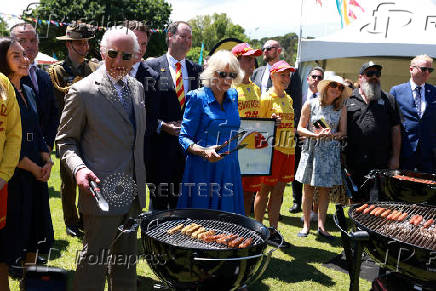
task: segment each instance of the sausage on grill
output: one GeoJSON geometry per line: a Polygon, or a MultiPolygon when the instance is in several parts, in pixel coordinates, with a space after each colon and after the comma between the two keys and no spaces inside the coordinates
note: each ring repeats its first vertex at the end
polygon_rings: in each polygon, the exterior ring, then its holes
{"type": "Polygon", "coordinates": [[[433,219],[430,219],[428,220],[424,223],[423,227],[426,228],[430,227],[431,223],[432,225],[434,221],[433,219]]]}
{"type": "Polygon", "coordinates": [[[367,214],[375,208],[375,205],[372,205],[370,206],[363,211],[364,214],[367,214]]]}
{"type": "Polygon", "coordinates": [[[409,222],[409,223],[414,225],[415,219],[419,216],[417,215],[413,215],[409,222]]]}
{"type": "Polygon", "coordinates": [[[398,212],[394,214],[393,215],[391,219],[394,220],[398,220],[399,216],[403,213],[400,212],[398,212]]]}
{"type": "Polygon", "coordinates": [[[211,236],[215,235],[215,231],[214,230],[210,230],[206,232],[204,232],[198,235],[198,239],[203,239],[204,237],[211,236]]]}
{"type": "Polygon", "coordinates": [[[382,218],[386,218],[391,212],[393,210],[390,209],[388,209],[384,211],[381,215],[382,218]]]}
{"type": "Polygon", "coordinates": [[[414,223],[415,226],[418,226],[421,222],[423,220],[423,216],[419,215],[418,216],[415,220],[414,223]]]}
{"type": "Polygon", "coordinates": [[[382,207],[377,207],[373,209],[370,213],[370,215],[375,215],[375,213],[382,207]]]}
{"type": "Polygon", "coordinates": [[[355,210],[357,213],[363,212],[364,209],[368,207],[368,204],[364,203],[366,204],[364,204],[355,210]]]}
{"type": "Polygon", "coordinates": [[[185,226],[182,224],[180,224],[168,230],[167,233],[171,235],[177,232],[183,228],[185,226]]]}
{"type": "Polygon", "coordinates": [[[226,234],[220,234],[218,235],[213,235],[203,236],[201,239],[205,242],[214,242],[221,238],[226,236],[226,234]]]}
{"type": "Polygon", "coordinates": [[[387,209],[383,208],[381,208],[375,212],[375,216],[379,216],[387,209]]]}
{"type": "Polygon", "coordinates": [[[401,221],[400,222],[406,219],[406,218],[408,214],[409,213],[402,213],[397,219],[397,221],[401,221]]]}
{"type": "Polygon", "coordinates": [[[230,248],[234,248],[236,247],[243,242],[245,238],[241,237],[237,237],[237,238],[229,242],[228,241],[228,245],[230,248]]]}
{"type": "Polygon", "coordinates": [[[253,239],[251,238],[249,238],[247,239],[238,246],[238,248],[245,248],[251,245],[253,239]]]}
{"type": "Polygon", "coordinates": [[[194,238],[198,238],[198,236],[202,233],[206,232],[206,229],[203,227],[201,227],[199,228],[191,234],[191,237],[194,238]]]}
{"type": "Polygon", "coordinates": [[[226,246],[228,242],[236,238],[238,236],[234,234],[229,234],[231,235],[228,235],[224,237],[217,240],[216,242],[222,244],[226,244],[226,246]]]}

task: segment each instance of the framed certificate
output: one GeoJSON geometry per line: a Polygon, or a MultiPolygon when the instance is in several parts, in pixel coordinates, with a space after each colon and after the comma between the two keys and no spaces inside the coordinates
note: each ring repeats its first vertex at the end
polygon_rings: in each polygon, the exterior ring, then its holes
{"type": "Polygon", "coordinates": [[[247,176],[264,175],[271,175],[272,166],[273,148],[276,130],[275,119],[267,118],[241,118],[241,122],[240,131],[247,131],[238,143],[245,146],[238,151],[238,156],[241,173],[241,175],[247,176]]]}

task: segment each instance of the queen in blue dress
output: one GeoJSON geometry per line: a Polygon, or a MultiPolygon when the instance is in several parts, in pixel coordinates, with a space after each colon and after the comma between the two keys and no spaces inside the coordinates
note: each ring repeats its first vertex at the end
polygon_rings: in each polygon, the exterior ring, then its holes
{"type": "Polygon", "coordinates": [[[182,183],[182,193],[178,200],[177,208],[200,208],[220,210],[244,215],[243,194],[237,150],[227,155],[222,153],[234,149],[237,145],[236,139],[221,150],[216,150],[217,146],[222,144],[238,133],[240,122],[238,111],[238,99],[237,91],[231,87],[233,83],[239,83],[243,76],[238,61],[229,51],[217,51],[209,60],[207,67],[200,77],[204,85],[203,88],[191,91],[187,95],[187,102],[179,137],[179,141],[186,154],[186,163],[182,183]]]}

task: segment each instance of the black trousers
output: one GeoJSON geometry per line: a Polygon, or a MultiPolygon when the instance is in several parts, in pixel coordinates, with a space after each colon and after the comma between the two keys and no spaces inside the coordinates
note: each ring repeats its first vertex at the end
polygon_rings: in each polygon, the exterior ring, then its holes
{"type": "MultiPolygon", "coordinates": [[[[292,183],[293,199],[293,203],[295,203],[301,206],[302,202],[302,188],[303,184],[298,181],[294,180],[292,183]]],[[[298,167],[301,156],[301,146],[300,146],[297,141],[295,148],[295,159],[294,176],[296,172],[298,167]]]]}

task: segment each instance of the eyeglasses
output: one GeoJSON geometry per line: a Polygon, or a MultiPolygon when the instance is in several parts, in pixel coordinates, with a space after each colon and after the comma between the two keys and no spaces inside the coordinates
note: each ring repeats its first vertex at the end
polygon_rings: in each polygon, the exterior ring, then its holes
{"type": "Polygon", "coordinates": [[[270,47],[264,47],[263,46],[262,51],[266,51],[264,50],[269,51],[274,48],[278,48],[276,47],[272,47],[274,46],[270,47]]]}
{"type": "Polygon", "coordinates": [[[426,72],[429,71],[427,72],[432,73],[434,70],[434,68],[428,67],[424,67],[414,66],[415,68],[419,68],[422,72],[426,72]]]}
{"type": "Polygon", "coordinates": [[[132,53],[119,52],[120,51],[112,50],[108,50],[107,54],[109,57],[113,59],[117,57],[119,53],[121,53],[122,57],[123,58],[121,59],[126,61],[132,59],[133,55],[132,53]]]}
{"type": "Polygon", "coordinates": [[[381,76],[381,71],[377,71],[371,70],[373,71],[368,71],[364,72],[364,75],[369,78],[374,77],[374,76],[378,78],[379,77],[381,76]]]}
{"type": "Polygon", "coordinates": [[[333,82],[332,81],[329,85],[330,88],[337,88],[341,91],[343,91],[345,87],[343,87],[345,86],[339,83],[333,82]]]}
{"type": "Polygon", "coordinates": [[[311,75],[312,79],[317,80],[315,79],[322,80],[323,78],[323,76],[315,75],[311,75]]]}
{"type": "Polygon", "coordinates": [[[234,79],[239,75],[235,72],[230,72],[220,71],[216,71],[216,72],[220,78],[225,78],[229,77],[233,79],[234,79]]]}

